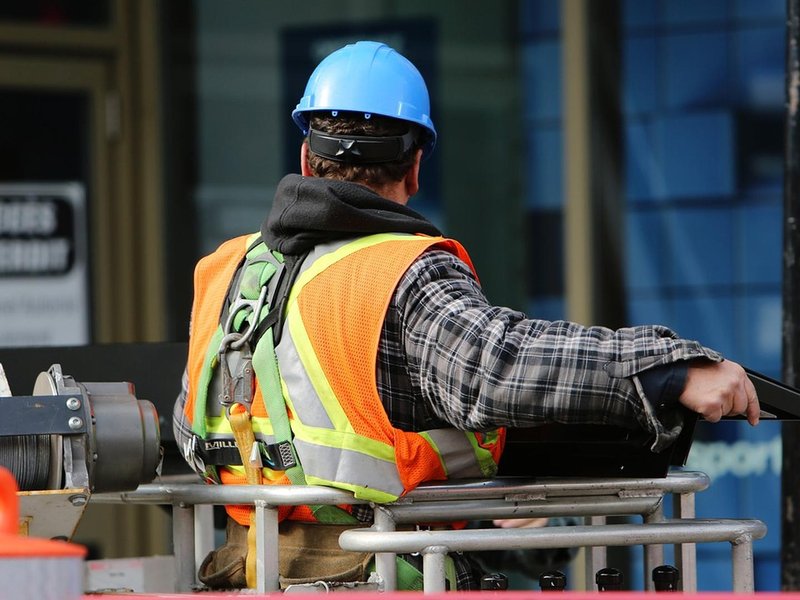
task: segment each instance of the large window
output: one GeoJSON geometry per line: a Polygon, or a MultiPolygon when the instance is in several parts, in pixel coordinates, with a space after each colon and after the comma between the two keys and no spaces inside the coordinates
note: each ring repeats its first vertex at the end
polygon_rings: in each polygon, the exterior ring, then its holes
{"type": "MultiPolygon", "coordinates": [[[[750,367],[779,378],[781,339],[781,279],[785,2],[652,2],[626,1],[624,15],[624,110],[626,129],[628,299],[632,322],[667,322],[684,336],[696,338],[750,367]]],[[[698,514],[709,516],[751,515],[767,521],[770,532],[780,532],[780,426],[767,423],[755,430],[738,423],[699,429],[689,464],[709,473],[713,487],[698,498],[698,514]]],[[[756,557],[757,589],[778,589],[780,536],[774,533],[759,544],[756,557]]],[[[730,576],[722,549],[700,547],[698,556],[708,589],[720,589],[730,576]]]]}
{"type": "MultiPolygon", "coordinates": [[[[780,373],[782,194],[785,2],[736,0],[623,0],[622,4],[621,49],[624,171],[625,253],[626,312],[629,324],[661,323],[719,350],[728,357],[777,378],[780,373]]],[[[545,318],[565,318],[562,250],[564,193],[562,148],[561,63],[562,32],[559,0],[532,0],[521,4],[520,25],[528,171],[524,184],[527,215],[528,297],[531,314],[545,318]]],[[[780,430],[777,424],[764,423],[754,431],[739,422],[700,428],[688,464],[712,475],[712,489],[698,496],[698,513],[707,516],[750,516],[766,520],[771,532],[779,532],[780,430]]],[[[700,546],[700,589],[727,589],[730,583],[727,549],[700,546]]],[[[773,533],[756,546],[757,589],[778,589],[780,535],[773,533]]],[[[632,588],[639,587],[639,568],[632,570],[632,588]]]]}

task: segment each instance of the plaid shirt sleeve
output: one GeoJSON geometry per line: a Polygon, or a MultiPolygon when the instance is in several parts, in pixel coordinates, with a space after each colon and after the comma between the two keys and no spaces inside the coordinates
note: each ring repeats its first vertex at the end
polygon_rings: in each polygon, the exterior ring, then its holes
{"type": "Polygon", "coordinates": [[[673,441],[681,429],[664,427],[647,400],[637,375],[651,368],[697,357],[720,362],[721,355],[693,341],[682,339],[664,326],[642,326],[612,330],[600,327],[586,327],[570,322],[537,320],[510,309],[490,305],[467,266],[455,256],[440,250],[431,250],[415,262],[404,275],[395,294],[393,307],[399,312],[409,377],[435,415],[455,427],[466,430],[480,430],[500,426],[528,426],[549,422],[591,424],[610,424],[630,428],[644,428],[655,435],[653,450],[659,450],[673,441]]]}

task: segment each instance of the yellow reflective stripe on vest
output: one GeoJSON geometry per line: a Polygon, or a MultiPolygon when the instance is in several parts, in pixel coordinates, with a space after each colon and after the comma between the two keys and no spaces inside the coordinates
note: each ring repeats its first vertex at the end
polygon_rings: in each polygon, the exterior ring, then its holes
{"type": "Polygon", "coordinates": [[[326,410],[317,394],[310,394],[301,397],[297,402],[300,406],[300,412],[290,400],[286,400],[295,416],[291,426],[295,435],[293,442],[309,484],[331,485],[351,491],[358,498],[363,498],[378,502],[387,502],[395,500],[401,495],[404,489],[397,470],[394,448],[390,445],[355,434],[349,422],[345,418],[346,430],[334,429],[332,423],[328,427],[310,426],[305,423],[308,412],[319,415],[326,410]],[[303,415],[304,422],[300,420],[297,415],[303,415]]]}
{"type": "MultiPolygon", "coordinates": [[[[206,438],[219,437],[225,435],[232,437],[233,433],[228,420],[226,416],[207,416],[205,419],[207,435],[206,438]]],[[[273,444],[274,439],[268,439],[275,435],[270,420],[262,417],[253,417],[251,420],[253,431],[259,435],[258,438],[273,444]]]]}
{"type": "Polygon", "coordinates": [[[293,430],[297,437],[301,437],[305,441],[320,447],[325,446],[339,448],[369,455],[379,460],[390,461],[394,464],[395,456],[394,447],[388,444],[359,435],[353,432],[347,432],[306,426],[301,422],[295,420],[293,430]]]}
{"type": "Polygon", "coordinates": [[[419,432],[436,450],[439,455],[448,478],[477,478],[485,475],[476,461],[473,445],[469,441],[470,436],[474,439],[474,435],[453,429],[437,429],[419,432]]]}
{"type": "Polygon", "coordinates": [[[400,480],[394,460],[388,461],[378,460],[373,456],[356,451],[324,445],[320,446],[307,442],[297,436],[294,441],[295,448],[302,461],[308,483],[326,485],[349,490],[358,498],[369,499],[376,502],[390,502],[396,500],[403,492],[403,486],[400,480]],[[379,482],[380,487],[365,487],[365,479],[379,482]]]}
{"type": "Polygon", "coordinates": [[[400,238],[416,238],[411,234],[374,234],[347,243],[336,250],[328,253],[315,260],[313,264],[306,270],[299,275],[290,295],[288,304],[292,305],[303,286],[331,265],[345,257],[359,250],[373,246],[386,241],[396,240],[400,238]]]}

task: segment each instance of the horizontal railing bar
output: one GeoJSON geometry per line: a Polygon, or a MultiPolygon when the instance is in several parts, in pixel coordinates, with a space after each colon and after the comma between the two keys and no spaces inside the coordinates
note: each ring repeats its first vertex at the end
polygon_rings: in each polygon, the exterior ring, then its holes
{"type": "MultiPolygon", "coordinates": [[[[399,500],[398,505],[413,503],[451,502],[457,500],[500,498],[508,500],[538,498],[555,498],[572,496],[615,495],[629,496],[686,493],[698,492],[708,487],[709,479],[705,474],[693,472],[675,472],[664,478],[640,479],[550,479],[533,482],[514,478],[423,484],[399,500]]],[[[313,504],[367,504],[367,500],[357,500],[348,492],[320,486],[264,486],[234,485],[224,486],[206,485],[199,481],[195,483],[173,482],[165,480],[164,482],[140,485],[137,491],[93,494],[91,501],[100,503],[165,504],[251,504],[259,499],[273,506],[313,504]]]]}
{"type": "Polygon", "coordinates": [[[451,551],[482,551],[508,549],[597,546],[614,546],[721,542],[734,542],[740,539],[760,539],[766,535],[766,527],[763,522],[755,520],[732,520],[690,519],[648,524],[626,524],[506,529],[499,536],[497,529],[481,529],[406,531],[385,532],[370,528],[347,530],[340,535],[339,542],[342,548],[348,551],[406,553],[422,552],[429,547],[444,547],[451,551]]]}
{"type": "Polygon", "coordinates": [[[620,498],[616,496],[594,496],[592,497],[562,498],[550,500],[536,500],[520,502],[512,502],[499,499],[469,500],[456,500],[445,503],[438,502],[405,504],[383,505],[383,509],[388,512],[396,523],[413,523],[459,519],[475,520],[482,519],[565,516],[582,516],[643,515],[650,514],[661,503],[661,497],[648,497],[620,498]]]}
{"type": "Polygon", "coordinates": [[[142,484],[135,491],[126,492],[93,494],[90,499],[91,502],[118,504],[184,504],[188,505],[211,504],[253,504],[257,501],[262,501],[271,506],[318,504],[369,504],[367,500],[357,500],[348,492],[320,486],[268,485],[206,485],[202,483],[192,484],[142,484]]]}
{"type": "Polygon", "coordinates": [[[708,489],[711,480],[705,473],[688,471],[674,471],[664,478],[542,478],[535,480],[508,477],[485,480],[450,481],[445,483],[433,482],[424,483],[404,497],[401,501],[448,501],[454,499],[468,499],[492,497],[503,495],[530,494],[547,496],[580,495],[599,495],[636,492],[660,492],[672,494],[695,493],[708,489]]]}

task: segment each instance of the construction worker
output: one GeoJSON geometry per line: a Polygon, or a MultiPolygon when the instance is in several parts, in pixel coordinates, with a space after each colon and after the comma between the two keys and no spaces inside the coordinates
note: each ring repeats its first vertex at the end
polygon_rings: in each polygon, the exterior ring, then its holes
{"type": "MultiPolygon", "coordinates": [[[[608,424],[650,432],[654,452],[671,444],[682,428],[680,403],[710,421],[741,413],[755,426],[760,409],[754,388],[740,366],[660,325],[616,330],[532,319],[511,309],[491,305],[482,292],[466,250],[406,204],[419,190],[419,172],[437,142],[426,85],[416,68],[395,50],[381,43],[364,41],[336,50],[318,65],[291,117],[306,136],[300,150],[300,175],[288,174],[278,184],[273,204],[259,232],[228,241],[197,265],[185,390],[176,404],[174,430],[188,462],[211,483],[318,484],[344,489],[373,502],[390,502],[425,481],[495,475],[506,426],[531,426],[547,422],[608,424]]],[[[285,581],[364,580],[370,558],[337,550],[340,530],[370,521],[370,509],[358,507],[302,507],[281,509],[281,574],[285,581]]],[[[201,568],[200,578],[213,587],[254,585],[253,553],[247,551],[252,515],[250,507],[228,507],[227,544],[210,555],[201,568]]],[[[455,556],[451,585],[475,590],[480,575],[466,556],[455,556]]]]}

